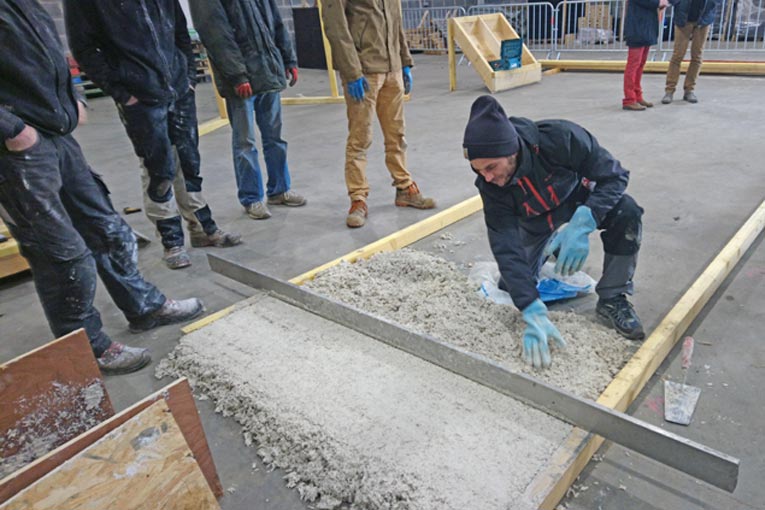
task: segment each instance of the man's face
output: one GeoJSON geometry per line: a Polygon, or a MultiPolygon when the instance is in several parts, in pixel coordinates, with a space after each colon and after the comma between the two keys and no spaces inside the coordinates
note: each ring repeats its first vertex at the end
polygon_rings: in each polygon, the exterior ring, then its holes
{"type": "Polygon", "coordinates": [[[483,177],[486,182],[494,184],[501,187],[506,185],[512,178],[517,168],[517,154],[510,156],[495,158],[481,158],[470,160],[470,163],[474,171],[483,177]]]}

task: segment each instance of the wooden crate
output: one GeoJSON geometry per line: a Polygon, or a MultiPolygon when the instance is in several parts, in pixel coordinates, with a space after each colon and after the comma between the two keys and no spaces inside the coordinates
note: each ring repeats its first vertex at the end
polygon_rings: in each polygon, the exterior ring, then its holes
{"type": "Polygon", "coordinates": [[[451,19],[454,39],[471,62],[489,89],[493,93],[541,81],[541,67],[524,43],[522,55],[522,67],[512,70],[494,71],[488,62],[500,59],[501,41],[509,39],[518,39],[518,35],[502,13],[460,17],[451,19]]]}

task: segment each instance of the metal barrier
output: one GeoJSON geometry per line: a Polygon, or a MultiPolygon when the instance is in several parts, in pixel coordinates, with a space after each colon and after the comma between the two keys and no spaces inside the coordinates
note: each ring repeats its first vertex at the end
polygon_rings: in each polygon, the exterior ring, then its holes
{"type": "Polygon", "coordinates": [[[489,4],[473,6],[466,11],[469,16],[496,13],[503,13],[529,49],[533,51],[546,51],[549,55],[555,50],[555,46],[558,35],[558,23],[557,19],[558,11],[551,2],[533,2],[529,3],[501,4],[489,4]]]}
{"type": "Polygon", "coordinates": [[[452,17],[465,16],[466,12],[464,8],[459,6],[451,6],[447,7],[419,8],[402,8],[404,34],[410,50],[434,52],[447,52],[447,20],[452,17]]]}

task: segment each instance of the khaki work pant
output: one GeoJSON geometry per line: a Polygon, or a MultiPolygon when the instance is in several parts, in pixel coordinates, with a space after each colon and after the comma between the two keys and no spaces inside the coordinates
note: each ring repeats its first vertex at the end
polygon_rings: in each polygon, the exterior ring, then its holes
{"type": "Polygon", "coordinates": [[[412,183],[411,176],[406,167],[406,155],[405,126],[403,107],[404,91],[402,75],[401,71],[387,73],[369,74],[365,75],[369,85],[369,90],[365,95],[364,102],[356,102],[345,93],[349,131],[346,148],[345,176],[348,193],[352,201],[359,200],[365,201],[369,193],[369,186],[366,176],[367,152],[372,142],[372,118],[376,112],[384,137],[385,163],[393,179],[393,186],[399,189],[407,189],[412,183]]]}
{"type": "Polygon", "coordinates": [[[699,74],[702,63],[702,52],[709,32],[710,26],[698,27],[696,22],[687,22],[685,26],[681,27],[675,25],[675,31],[674,50],[669,65],[666,80],[665,93],[674,93],[679,80],[680,70],[680,66],[688,48],[689,42],[691,43],[691,60],[685,77],[684,88],[685,92],[693,91],[699,74]]]}

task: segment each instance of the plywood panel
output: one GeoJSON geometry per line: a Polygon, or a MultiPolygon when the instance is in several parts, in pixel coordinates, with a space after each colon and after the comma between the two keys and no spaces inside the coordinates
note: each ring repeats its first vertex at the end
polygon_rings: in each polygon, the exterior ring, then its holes
{"type": "Polygon", "coordinates": [[[160,400],[137,415],[1,506],[1,510],[101,510],[105,509],[126,510],[152,509],[195,510],[220,509],[167,404],[160,400]]]}

